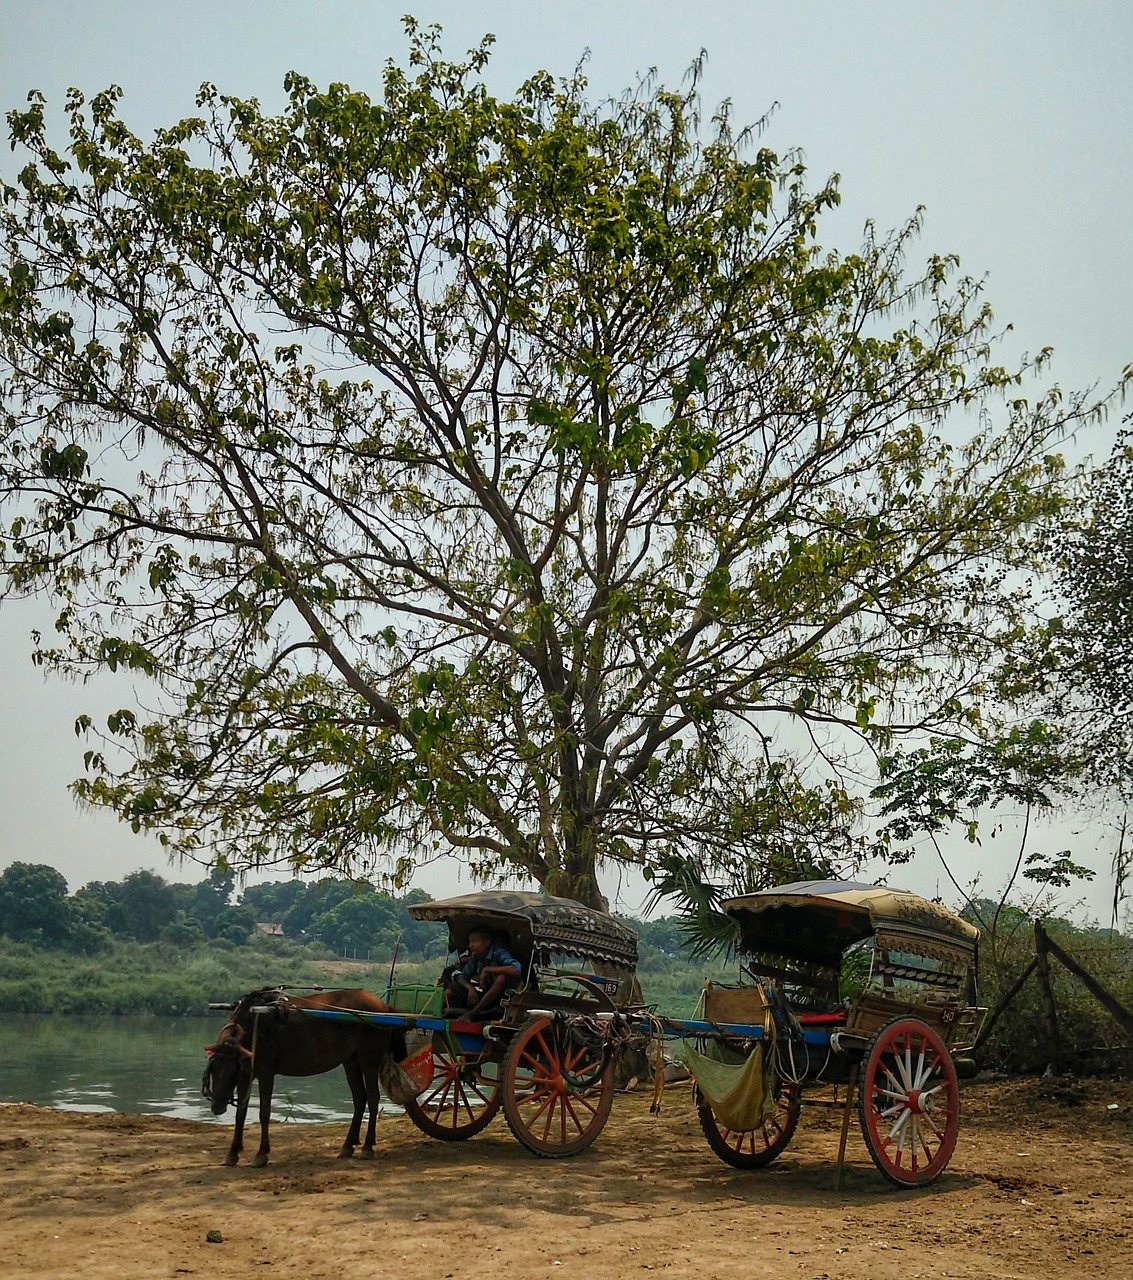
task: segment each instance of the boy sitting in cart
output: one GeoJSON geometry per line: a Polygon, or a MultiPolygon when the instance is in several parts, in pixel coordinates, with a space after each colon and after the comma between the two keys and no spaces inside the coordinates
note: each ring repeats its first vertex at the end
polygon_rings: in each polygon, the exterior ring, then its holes
{"type": "Polygon", "coordinates": [[[469,1021],[485,1021],[497,1013],[504,994],[508,990],[519,985],[523,967],[500,942],[493,941],[492,931],[484,926],[473,926],[468,935],[469,957],[459,971],[452,974],[445,986],[444,1003],[446,1017],[469,1021]]]}

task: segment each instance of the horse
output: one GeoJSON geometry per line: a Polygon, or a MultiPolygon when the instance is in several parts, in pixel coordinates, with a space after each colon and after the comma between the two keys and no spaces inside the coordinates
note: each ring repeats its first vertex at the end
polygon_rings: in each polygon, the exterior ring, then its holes
{"type": "Polygon", "coordinates": [[[360,1157],[372,1160],[379,1099],[379,1072],[392,1057],[395,1061],[406,1056],[404,1030],[364,1022],[323,1019],[304,1014],[302,1009],[341,1009],[368,1013],[390,1011],[386,1004],[365,990],[334,990],[303,997],[286,996],[276,988],[256,990],[240,998],[213,1045],[205,1046],[208,1059],[202,1079],[202,1095],[210,1101],[213,1114],[221,1116],[236,1097],[235,1133],[224,1163],[231,1167],[238,1163],[253,1080],[259,1080],[261,1143],[252,1163],[254,1168],[266,1166],[270,1150],[269,1123],[275,1076],[310,1076],[344,1066],[354,1103],[353,1120],[338,1157],[350,1159],[359,1140],[363,1107],[369,1103],[369,1122],[360,1157]],[[261,1006],[270,1006],[266,1012],[253,1012],[261,1006]]]}

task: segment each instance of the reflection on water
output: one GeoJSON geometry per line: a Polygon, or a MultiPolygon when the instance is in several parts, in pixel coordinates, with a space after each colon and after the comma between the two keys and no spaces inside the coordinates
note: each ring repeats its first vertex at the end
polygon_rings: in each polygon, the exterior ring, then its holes
{"type": "MultiPolygon", "coordinates": [[[[25,1102],[67,1110],[151,1114],[232,1123],[232,1109],[224,1117],[214,1117],[199,1090],[205,1059],[203,1047],[220,1027],[215,1020],[150,1017],[56,1016],[0,1013],[0,1101],[25,1102]]],[[[340,1070],[310,1078],[277,1077],[273,1099],[273,1121],[310,1122],[350,1120],[350,1095],[344,1072],[340,1070]]],[[[249,1119],[255,1117],[257,1102],[254,1093],[249,1119]]]]}

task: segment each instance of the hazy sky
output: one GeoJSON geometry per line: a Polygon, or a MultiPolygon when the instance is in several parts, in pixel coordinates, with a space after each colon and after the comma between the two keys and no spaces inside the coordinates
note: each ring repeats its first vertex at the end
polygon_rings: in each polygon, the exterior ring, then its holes
{"type": "MultiPolygon", "coordinates": [[[[710,106],[728,97],[738,123],[752,122],[778,103],[766,142],[779,150],[802,147],[816,182],[834,170],[842,175],[843,204],[821,238],[842,247],[854,244],[867,217],[886,229],[926,206],[921,251],[958,252],[968,273],[989,276],[988,295],[1000,320],[1014,323],[1016,350],[1056,349],[1053,378],[1067,386],[1111,386],[1133,356],[1133,6],[1126,0],[972,0],[966,3],[855,2],[704,3],[670,0],[570,3],[342,3],[193,3],[0,0],[0,107],[19,106],[30,88],[41,89],[57,111],[69,85],[90,94],[115,82],[125,90],[120,110],[138,133],[194,112],[194,91],[203,80],[272,108],[283,105],[283,74],[296,68],[320,83],[339,79],[377,96],[385,58],[403,59],[402,12],[444,25],[446,50],[459,53],[490,31],[498,37],[487,77],[494,92],[507,95],[536,68],[567,74],[585,53],[594,97],[620,91],[651,67],[675,84],[701,48],[708,52],[703,96],[710,106]]],[[[81,770],[82,743],[72,733],[76,714],[131,704],[129,681],[85,687],[45,681],[29,662],[29,630],[50,620],[34,607],[6,601],[0,605],[0,868],[14,860],[45,861],[61,868],[73,886],[149,866],[172,878],[199,878],[199,870],[168,868],[158,847],[103,814],[80,814],[64,788],[81,770]]],[[[1100,874],[1087,902],[1108,916],[1110,851],[1093,832],[1071,823],[1044,838],[1052,848],[1068,845],[1100,874]]],[[[940,869],[928,855],[896,877],[923,891],[935,891],[940,869]]],[[[1007,836],[986,852],[985,885],[997,884],[1008,858],[1007,836]]],[[[1084,454],[1107,454],[1117,419],[1078,446],[1084,454]]],[[[452,869],[423,881],[434,893],[457,885],[452,869]]],[[[0,149],[0,176],[11,176],[7,146],[0,149]]],[[[631,885],[624,906],[635,908],[640,894],[631,885]]],[[[967,856],[961,867],[969,875],[979,863],[967,856]]]]}

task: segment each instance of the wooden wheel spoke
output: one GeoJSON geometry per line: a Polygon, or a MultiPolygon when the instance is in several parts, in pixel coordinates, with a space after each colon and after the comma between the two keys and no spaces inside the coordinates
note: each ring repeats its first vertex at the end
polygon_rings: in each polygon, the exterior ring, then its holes
{"type": "Polygon", "coordinates": [[[454,1109],[454,1127],[456,1123],[456,1113],[458,1113],[461,1103],[468,1116],[470,1121],[474,1121],[476,1117],[469,1099],[469,1094],[466,1082],[458,1079],[459,1101],[457,1105],[454,1109]]]}
{"type": "Polygon", "coordinates": [[[594,1061],[596,1054],[586,1045],[575,1048],[568,1056],[562,1065],[564,1072],[573,1075],[585,1075],[593,1069],[598,1063],[594,1061]]]}
{"type": "Polygon", "coordinates": [[[909,1125],[905,1137],[912,1171],[917,1171],[918,1163],[920,1138],[919,1131],[918,1117],[914,1114],[910,1119],[909,1125]]]}
{"type": "Polygon", "coordinates": [[[464,1101],[464,1091],[459,1076],[455,1078],[452,1096],[452,1103],[449,1113],[449,1123],[451,1128],[455,1129],[459,1127],[461,1106],[464,1101]]]}
{"type": "Polygon", "coordinates": [[[907,1101],[907,1093],[903,1091],[897,1091],[879,1088],[876,1092],[879,1097],[893,1099],[903,1103],[907,1101]]]}
{"type": "MultiPolygon", "coordinates": [[[[911,1114],[912,1114],[908,1108],[902,1108],[901,1113],[889,1131],[889,1136],[890,1140],[901,1135],[906,1124],[911,1114]]],[[[899,1138],[899,1146],[901,1140],[899,1138]]]]}
{"type": "Polygon", "coordinates": [[[559,1054],[554,1050],[548,1046],[540,1029],[535,1038],[541,1047],[544,1056],[544,1060],[548,1067],[553,1070],[558,1067],[561,1061],[559,1054]]]}
{"type": "Polygon", "coordinates": [[[446,1093],[450,1089],[455,1076],[455,1072],[451,1063],[447,1061],[439,1061],[438,1078],[427,1095],[420,1103],[424,1107],[432,1104],[437,1097],[446,1093]]]}
{"type": "Polygon", "coordinates": [[[912,1050],[910,1037],[906,1036],[904,1042],[904,1052],[902,1057],[898,1057],[897,1064],[899,1073],[907,1089],[912,1088],[913,1075],[911,1061],[911,1054],[912,1050]]]}
{"type": "Polygon", "coordinates": [[[449,1103],[449,1099],[455,1083],[455,1076],[450,1076],[444,1081],[443,1090],[439,1099],[437,1099],[435,1094],[430,1097],[429,1102],[434,1104],[434,1118],[438,1117],[445,1110],[449,1103]]]}
{"type": "Polygon", "coordinates": [[[577,1093],[570,1095],[563,1095],[570,1097],[572,1101],[577,1103],[584,1107],[593,1114],[597,1114],[598,1107],[590,1101],[590,1099],[586,1093],[577,1093]]]}
{"type": "Polygon", "coordinates": [[[886,1080],[895,1092],[893,1096],[906,1096],[909,1088],[896,1078],[886,1065],[883,1069],[886,1080]]]}
{"type": "Polygon", "coordinates": [[[537,1094],[529,1094],[524,1100],[524,1104],[528,1106],[533,1105],[541,1096],[544,1100],[533,1110],[528,1117],[529,1123],[534,1124],[544,1112],[551,1107],[558,1096],[557,1090],[546,1089],[537,1094]]]}
{"type": "Polygon", "coordinates": [[[542,1138],[544,1142],[548,1141],[555,1114],[555,1104],[558,1099],[558,1095],[551,1095],[550,1101],[551,1105],[547,1109],[543,1129],[542,1138]]]}
{"type": "Polygon", "coordinates": [[[568,1043],[566,1052],[561,1059],[561,1066],[564,1071],[570,1073],[574,1073],[574,1068],[580,1059],[585,1055],[586,1051],[584,1047],[578,1047],[572,1046],[568,1043]]]}
{"type": "Polygon", "coordinates": [[[549,1083],[554,1077],[546,1060],[533,1056],[525,1051],[521,1056],[521,1062],[526,1064],[530,1070],[534,1079],[549,1083]]]}
{"type": "Polygon", "coordinates": [[[466,1091],[471,1092],[480,1103],[486,1106],[490,1103],[493,1090],[489,1093],[485,1093],[481,1086],[483,1079],[479,1077],[465,1082],[466,1091]]]}
{"type": "MultiPolygon", "coordinates": [[[[588,1126],[582,1122],[574,1109],[574,1102],[579,1099],[573,1098],[569,1095],[563,1095],[564,1113],[568,1112],[578,1133],[583,1133],[588,1126]]],[[[592,1123],[593,1114],[587,1119],[587,1123],[592,1123]]]]}

